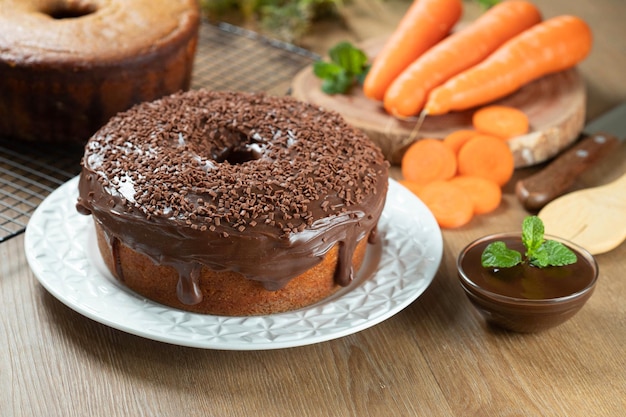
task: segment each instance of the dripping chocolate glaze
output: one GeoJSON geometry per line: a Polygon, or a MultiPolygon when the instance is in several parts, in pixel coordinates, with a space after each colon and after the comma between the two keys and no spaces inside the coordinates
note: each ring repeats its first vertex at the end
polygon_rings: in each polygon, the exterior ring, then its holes
{"type": "Polygon", "coordinates": [[[193,304],[202,300],[197,288],[197,274],[202,264],[215,271],[234,271],[262,283],[268,291],[282,288],[288,281],[319,263],[333,246],[340,245],[335,279],[339,285],[348,285],[352,278],[351,261],[357,241],[373,235],[385,201],[388,183],[388,165],[379,149],[361,133],[348,126],[339,115],[290,98],[241,93],[211,92],[201,90],[176,94],[151,103],[145,103],[115,117],[92,137],[86,146],[77,205],[78,212],[94,215],[110,239],[116,238],[134,250],[150,257],[155,263],[174,266],[181,277],[178,288],[179,300],[193,304]]]}

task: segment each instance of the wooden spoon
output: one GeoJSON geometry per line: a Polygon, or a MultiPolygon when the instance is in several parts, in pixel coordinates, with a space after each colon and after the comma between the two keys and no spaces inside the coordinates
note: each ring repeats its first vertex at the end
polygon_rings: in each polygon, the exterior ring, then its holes
{"type": "Polygon", "coordinates": [[[626,173],[616,180],[606,185],[576,191],[557,198],[545,206],[538,214],[544,223],[546,233],[566,239],[579,245],[588,250],[593,255],[607,252],[620,245],[626,238],[626,173]]]}

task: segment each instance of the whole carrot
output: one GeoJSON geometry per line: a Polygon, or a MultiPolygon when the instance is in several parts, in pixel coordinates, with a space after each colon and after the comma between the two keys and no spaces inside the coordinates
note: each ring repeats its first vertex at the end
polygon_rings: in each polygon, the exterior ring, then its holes
{"type": "Polygon", "coordinates": [[[538,9],[529,1],[513,0],[500,3],[491,8],[468,26],[444,39],[425,52],[412,63],[391,83],[384,96],[384,108],[392,115],[406,117],[418,114],[422,110],[428,94],[434,88],[442,84],[453,76],[480,62],[508,40],[541,21],[541,15],[538,9]]]}
{"type": "Polygon", "coordinates": [[[404,15],[399,24],[374,60],[370,69],[364,81],[363,91],[367,97],[377,100],[382,100],[388,87],[397,76],[412,62],[423,53],[446,36],[459,19],[462,13],[462,0],[415,0],[404,15]]]}
{"type": "Polygon", "coordinates": [[[496,100],[516,91],[522,86],[543,76],[570,68],[585,58],[592,48],[592,35],[589,26],[581,19],[574,16],[564,15],[552,18],[536,25],[508,41],[483,61],[475,66],[455,76],[431,92],[424,109],[428,115],[441,115],[453,110],[464,110],[496,100]]]}

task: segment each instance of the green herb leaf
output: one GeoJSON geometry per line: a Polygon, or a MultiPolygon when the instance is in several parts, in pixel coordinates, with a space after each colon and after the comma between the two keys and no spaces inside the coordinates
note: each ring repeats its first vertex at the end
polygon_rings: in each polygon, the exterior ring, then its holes
{"type": "Polygon", "coordinates": [[[577,258],[574,252],[561,243],[553,240],[546,240],[539,248],[529,260],[531,264],[538,267],[557,266],[562,266],[572,264],[576,262],[577,258]]]}
{"type": "Polygon", "coordinates": [[[494,6],[500,2],[500,0],[477,0],[477,4],[478,2],[482,8],[486,10],[494,6]]]}
{"type": "Polygon", "coordinates": [[[329,50],[329,56],[332,62],[337,64],[346,70],[348,74],[355,75],[362,73],[367,63],[367,56],[363,51],[355,47],[348,42],[340,42],[329,50]]]}
{"type": "Polygon", "coordinates": [[[357,82],[361,84],[369,68],[367,61],[367,56],[363,51],[355,47],[348,42],[341,42],[329,50],[329,55],[331,62],[318,61],[313,64],[313,70],[315,75],[322,80],[322,90],[328,94],[344,94],[357,82]]]}
{"type": "Polygon", "coordinates": [[[522,242],[526,249],[525,260],[519,252],[507,248],[504,242],[498,241],[490,243],[484,250],[481,257],[482,267],[502,268],[514,266],[525,261],[536,267],[561,266],[572,264],[577,261],[577,257],[575,253],[562,243],[552,240],[544,240],[544,225],[541,219],[536,216],[527,216],[524,220],[522,226],[522,242]]]}
{"type": "Polygon", "coordinates": [[[337,77],[341,72],[345,72],[343,68],[336,64],[322,61],[314,62],[313,67],[314,74],[318,77],[324,79],[337,77]]]}
{"type": "Polygon", "coordinates": [[[502,268],[514,266],[522,262],[522,255],[516,251],[508,248],[504,242],[498,241],[489,244],[482,253],[481,262],[483,267],[487,267],[502,268]]]}
{"type": "Polygon", "coordinates": [[[536,216],[527,216],[524,220],[522,226],[522,241],[527,250],[526,255],[527,257],[532,258],[534,254],[541,246],[544,240],[544,225],[540,218],[536,216]]]}
{"type": "Polygon", "coordinates": [[[313,64],[313,70],[315,75],[322,79],[322,90],[328,94],[335,94],[344,92],[350,87],[353,81],[342,67],[334,63],[330,63],[322,61],[318,61],[313,64]]]}
{"type": "Polygon", "coordinates": [[[325,93],[330,94],[341,94],[347,91],[353,84],[353,79],[347,75],[345,71],[341,70],[336,76],[329,78],[324,79],[322,83],[322,89],[325,93]]]}
{"type": "Polygon", "coordinates": [[[371,66],[368,65],[362,73],[357,75],[356,78],[357,82],[359,85],[363,85],[366,77],[371,67],[371,66]]]}

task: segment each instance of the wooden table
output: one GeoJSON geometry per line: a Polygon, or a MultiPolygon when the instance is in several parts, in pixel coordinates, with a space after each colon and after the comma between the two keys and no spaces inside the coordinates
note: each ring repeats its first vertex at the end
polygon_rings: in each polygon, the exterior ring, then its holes
{"type": "MultiPolygon", "coordinates": [[[[444,247],[443,260],[433,282],[423,295],[395,316],[371,328],[346,337],[314,345],[278,350],[241,352],[195,349],[162,343],[127,334],[85,318],[56,300],[37,282],[26,261],[23,235],[0,244],[0,413],[1,417],[43,416],[397,416],[626,416],[626,244],[598,257],[600,280],[595,294],[581,312],[564,325],[544,333],[523,335],[505,332],[486,326],[470,305],[456,280],[455,259],[462,247],[472,239],[491,232],[516,228],[526,214],[508,187],[503,204],[494,214],[477,218],[464,228],[443,231],[444,247]]],[[[592,118],[626,98],[626,41],[624,23],[626,4],[621,0],[548,0],[538,2],[545,16],[569,13],[585,17],[594,30],[596,44],[590,57],[580,66],[589,90],[588,116],[592,118]]],[[[390,31],[408,4],[397,0],[382,3],[357,0],[347,3],[345,28],[323,24],[307,40],[309,47],[321,53],[338,39],[358,40],[390,31]]],[[[622,148],[575,184],[579,188],[608,182],[626,171],[626,146],[622,148]]],[[[516,174],[519,179],[534,171],[526,168],[516,174]]],[[[471,5],[466,18],[478,11],[471,5]]]]}

